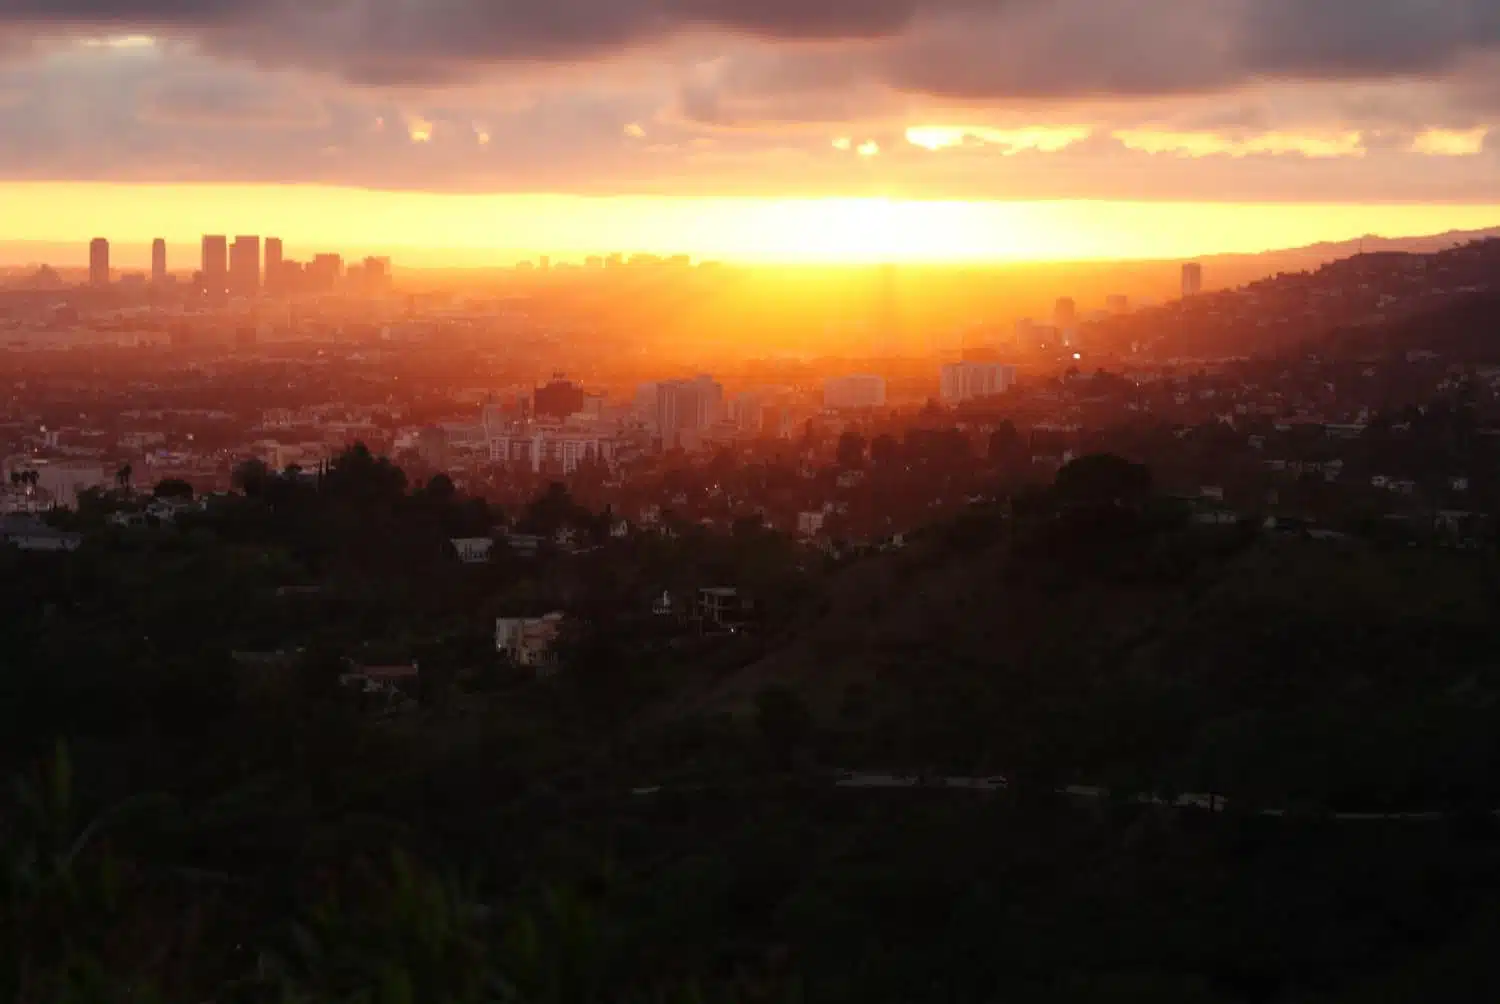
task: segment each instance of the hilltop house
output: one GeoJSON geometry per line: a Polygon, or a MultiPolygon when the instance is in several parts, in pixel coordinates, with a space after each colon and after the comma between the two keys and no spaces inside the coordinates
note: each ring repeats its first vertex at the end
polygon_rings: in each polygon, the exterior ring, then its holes
{"type": "Polygon", "coordinates": [[[561,631],[565,615],[560,612],[554,612],[539,618],[496,618],[495,643],[497,652],[506,654],[515,665],[535,668],[539,677],[549,675],[556,670],[557,656],[554,648],[561,631]]]}

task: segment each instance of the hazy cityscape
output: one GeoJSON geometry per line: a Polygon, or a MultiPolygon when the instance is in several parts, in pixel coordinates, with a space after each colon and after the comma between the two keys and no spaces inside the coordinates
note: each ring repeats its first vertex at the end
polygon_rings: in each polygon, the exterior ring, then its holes
{"type": "Polygon", "coordinates": [[[1490,0],[1163,0],[978,3],[956,0],[556,0],[552,2],[18,0],[0,4],[0,1000],[21,1004],[1419,1004],[1500,1000],[1500,166],[1500,25],[1490,0]]]}

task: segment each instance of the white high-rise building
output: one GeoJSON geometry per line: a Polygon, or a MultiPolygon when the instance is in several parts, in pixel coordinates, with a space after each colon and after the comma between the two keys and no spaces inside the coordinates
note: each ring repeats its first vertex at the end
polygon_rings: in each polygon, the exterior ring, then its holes
{"type": "Polygon", "coordinates": [[[515,468],[528,468],[535,472],[558,470],[569,475],[588,460],[609,464],[614,458],[616,444],[612,438],[588,432],[534,427],[489,437],[490,461],[497,465],[515,468]]]}
{"type": "Polygon", "coordinates": [[[707,429],[724,417],[724,388],[709,376],[703,375],[691,380],[666,381],[644,385],[637,391],[637,407],[654,426],[665,450],[683,446],[685,440],[692,440],[695,434],[707,429]]]}
{"type": "Polygon", "coordinates": [[[1200,263],[1188,263],[1182,266],[1182,295],[1184,299],[1196,296],[1202,292],[1203,284],[1203,269],[1200,263]]]}
{"type": "Polygon", "coordinates": [[[860,374],[831,378],[824,382],[824,407],[833,410],[877,408],[885,406],[887,398],[887,384],[885,378],[877,375],[860,374]]]}
{"type": "Polygon", "coordinates": [[[953,404],[975,399],[999,395],[1011,388],[1016,382],[1016,367],[998,363],[963,362],[943,366],[941,380],[941,395],[944,403],[953,404]]]}

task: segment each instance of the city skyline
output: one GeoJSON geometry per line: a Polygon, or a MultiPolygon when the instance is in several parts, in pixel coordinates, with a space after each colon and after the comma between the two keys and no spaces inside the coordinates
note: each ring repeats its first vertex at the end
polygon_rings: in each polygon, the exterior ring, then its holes
{"type": "MultiPolygon", "coordinates": [[[[687,252],[669,239],[622,226],[612,232],[619,242],[543,248],[483,243],[482,235],[491,231],[486,218],[464,218],[450,232],[456,243],[423,245],[382,238],[379,221],[363,227],[346,240],[310,237],[296,222],[277,233],[284,260],[311,259],[334,247],[345,260],[399,256],[403,268],[506,268],[522,263],[583,264],[590,258],[640,254],[748,264],[930,264],[934,265],[1177,261],[1222,255],[1253,255],[1363,239],[1396,240],[1470,234],[1497,229],[1500,207],[1390,206],[1392,225],[1385,229],[1370,226],[1370,217],[1356,206],[1285,207],[1295,225],[1287,226],[1266,206],[1108,204],[1032,206],[935,203],[925,206],[876,200],[870,207],[854,199],[825,203],[773,203],[769,209],[785,221],[804,213],[809,219],[854,225],[853,232],[866,238],[863,248],[845,251],[842,239],[781,254],[773,241],[749,252],[687,252]],[[986,254],[975,251],[987,223],[1001,236],[1016,224],[1039,228],[1050,214],[1091,227],[1092,233],[1082,245],[1059,243],[1053,253],[1036,257],[1022,253],[986,254]],[[1111,254],[1107,251],[1166,210],[1180,214],[1177,227],[1158,230],[1150,253],[1111,254]],[[1261,222],[1260,238],[1229,242],[1200,239],[1199,232],[1214,232],[1241,216],[1261,222]],[[930,255],[908,245],[903,252],[900,237],[931,209],[930,255]],[[872,205],[875,216],[856,222],[872,205]]],[[[109,229],[114,270],[150,270],[155,241],[166,240],[172,273],[184,274],[197,269],[180,264],[187,253],[197,262],[204,234],[187,225],[164,239],[128,199],[120,214],[126,218],[126,236],[111,228],[85,227],[73,239],[0,239],[0,267],[47,264],[63,267],[86,267],[88,234],[109,229]]],[[[767,211],[767,207],[736,200],[711,200],[708,204],[744,221],[767,211]]],[[[334,198],[359,196],[334,190],[334,198]]],[[[419,217],[422,205],[409,207],[419,217]]],[[[503,233],[525,228],[500,227],[503,233]]]]}
{"type": "Polygon", "coordinates": [[[571,0],[555,13],[455,0],[445,17],[422,17],[391,0],[355,0],[329,11],[231,1],[200,8],[151,0],[26,2],[0,10],[0,129],[13,141],[0,157],[0,204],[13,239],[78,241],[108,230],[120,240],[187,239],[190,220],[218,216],[228,232],[279,230],[292,245],[386,247],[431,263],[596,253],[617,247],[746,261],[942,260],[979,261],[1184,257],[1385,234],[1476,228],[1500,221],[1500,108],[1491,85],[1500,54],[1500,23],[1483,0],[1393,0],[1383,4],[1146,0],[1121,7],[1080,0],[1035,4],[916,0],[771,6],[744,0],[571,0]]]}

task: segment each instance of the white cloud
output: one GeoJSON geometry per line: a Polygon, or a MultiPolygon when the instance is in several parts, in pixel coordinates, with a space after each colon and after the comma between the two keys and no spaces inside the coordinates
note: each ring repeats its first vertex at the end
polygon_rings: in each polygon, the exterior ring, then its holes
{"type": "Polygon", "coordinates": [[[1459,130],[1435,128],[1421,132],[1412,141],[1410,152],[1428,156],[1455,157],[1477,156],[1483,152],[1490,129],[1486,126],[1467,130],[1459,130]]]}
{"type": "Polygon", "coordinates": [[[912,145],[933,151],[970,144],[1001,147],[1005,156],[1027,151],[1055,153],[1088,138],[1093,130],[1086,126],[1043,126],[1012,129],[1002,129],[980,126],[913,126],[906,130],[905,137],[912,145]]]}
{"type": "Polygon", "coordinates": [[[1296,155],[1311,159],[1360,158],[1367,154],[1363,133],[1356,131],[1303,132],[1267,132],[1242,138],[1209,131],[1181,131],[1146,129],[1125,129],[1114,131],[1113,136],[1128,148],[1150,154],[1173,154],[1194,159],[1222,155],[1239,158],[1255,155],[1296,155]]]}
{"type": "Polygon", "coordinates": [[[435,128],[434,123],[420,115],[414,114],[409,114],[406,119],[407,133],[409,140],[415,144],[426,144],[432,140],[435,128]]]}

